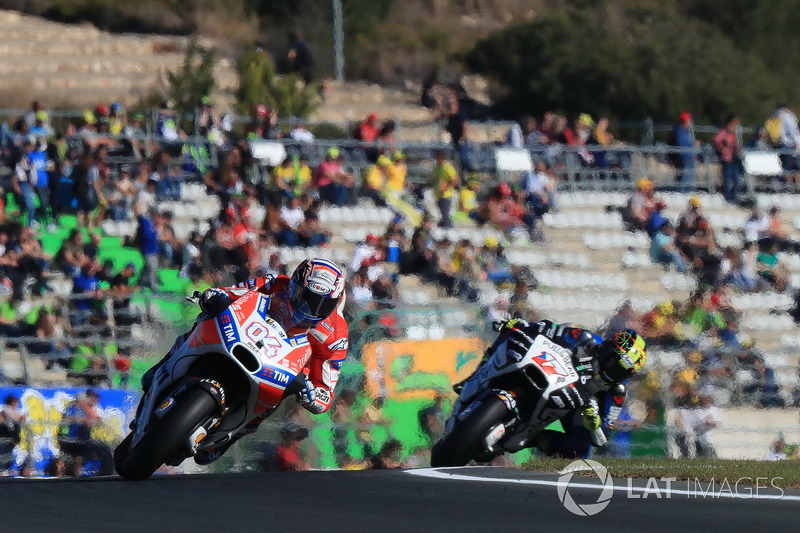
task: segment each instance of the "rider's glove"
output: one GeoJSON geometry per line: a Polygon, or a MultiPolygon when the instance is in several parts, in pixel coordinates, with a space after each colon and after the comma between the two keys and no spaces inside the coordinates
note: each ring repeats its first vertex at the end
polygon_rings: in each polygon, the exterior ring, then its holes
{"type": "Polygon", "coordinates": [[[230,299],[224,291],[212,288],[205,291],[200,295],[199,302],[199,306],[203,312],[209,315],[214,316],[218,315],[227,308],[230,302],[230,299]]]}
{"type": "Polygon", "coordinates": [[[507,332],[514,329],[515,327],[520,326],[527,325],[527,322],[520,319],[513,318],[506,321],[496,321],[492,323],[493,330],[500,332],[507,332]]]}
{"type": "Polygon", "coordinates": [[[307,375],[304,375],[305,384],[303,389],[298,393],[298,400],[305,408],[315,403],[316,398],[316,394],[315,389],[313,385],[309,379],[307,375]]]}
{"type": "Polygon", "coordinates": [[[601,419],[599,415],[595,406],[590,405],[585,407],[582,411],[583,421],[584,426],[588,431],[593,432],[599,428],[601,423],[601,419]]]}

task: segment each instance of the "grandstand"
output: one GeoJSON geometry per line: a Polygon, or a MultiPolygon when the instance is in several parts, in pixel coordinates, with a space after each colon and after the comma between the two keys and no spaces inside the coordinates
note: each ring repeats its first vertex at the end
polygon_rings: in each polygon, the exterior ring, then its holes
{"type": "MultiPolygon", "coordinates": [[[[691,194],[674,192],[674,170],[668,164],[664,147],[625,146],[630,164],[612,169],[595,169],[582,166],[568,147],[555,155],[541,148],[514,150],[487,143],[474,145],[470,164],[484,179],[484,192],[501,180],[518,184],[534,160],[550,158],[558,175],[557,208],[541,217],[545,242],[533,242],[525,232],[504,232],[488,224],[479,227],[470,218],[460,217],[453,228],[430,230],[433,241],[466,239],[479,248],[490,238],[501,243],[512,266],[529,268],[540,285],[526,296],[529,304],[543,317],[601,330],[626,301],[639,313],[646,313],[665,300],[685,302],[697,287],[696,279],[651,263],[648,236],[627,230],[616,207],[625,204],[638,177],[651,175],[667,205],[666,215],[673,220],[686,206],[691,194]]],[[[479,283],[477,303],[446,295],[438,288],[416,276],[397,275],[397,266],[386,263],[384,269],[395,276],[398,300],[391,302],[395,340],[430,341],[487,335],[488,317],[494,316],[499,302],[508,302],[512,291],[506,284],[479,283]]],[[[137,318],[129,324],[98,323],[84,327],[77,338],[64,340],[70,347],[111,342],[133,356],[133,377],[167,349],[177,332],[192,320],[195,310],[181,303],[182,296],[198,287],[172,267],[158,269],[159,291],[137,293],[131,298],[128,311],[137,318]]],[[[763,292],[733,295],[733,306],[745,313],[739,329],[753,338],[767,365],[774,370],[783,399],[788,405],[797,386],[799,333],[788,311],[794,303],[790,293],[763,292]]],[[[326,247],[275,246],[280,262],[290,267],[306,257],[325,256],[349,266],[356,247],[370,234],[381,234],[398,213],[360,198],[347,206],[324,205],[319,213],[320,224],[334,233],[326,247]]],[[[370,164],[365,149],[383,146],[342,139],[319,140],[310,145],[283,139],[252,143],[256,161],[247,171],[254,184],[268,184],[268,171],[287,154],[300,153],[313,168],[331,146],[341,147],[345,167],[360,179],[370,164]]],[[[160,201],[156,208],[162,213],[171,212],[175,238],[184,243],[193,231],[205,234],[224,206],[219,195],[211,194],[199,175],[186,170],[180,198],[160,201]]],[[[30,355],[36,337],[4,338],[0,369],[6,381],[23,380],[30,385],[83,384],[85,378],[48,363],[48,355],[30,355]]],[[[714,163],[701,168],[697,194],[722,246],[742,247],[739,231],[748,211],[725,203],[715,191],[719,176],[714,163]]],[[[101,221],[98,260],[111,260],[115,273],[131,262],[139,273],[146,262],[139,250],[124,243],[136,234],[138,224],[130,212],[127,219],[101,221]]],[[[398,143],[408,158],[409,181],[419,186],[418,207],[438,216],[427,186],[435,150],[450,147],[441,143],[398,143]]],[[[795,194],[775,192],[781,183],[754,182],[754,200],[759,206],[782,205],[783,216],[794,223],[792,238],[800,227],[800,202],[795,194]]],[[[51,290],[42,297],[33,296],[27,283],[26,300],[17,308],[18,314],[33,313],[38,307],[76,298],[71,278],[52,270],[48,280],[51,290]]],[[[671,375],[685,364],[682,351],[653,347],[649,367],[659,376],[662,395],[667,399],[671,375]]],[[[75,215],[60,215],[56,232],[41,230],[40,238],[44,252],[54,255],[77,222],[75,215]]],[[[386,330],[373,327],[357,332],[360,344],[351,351],[355,359],[364,343],[382,339],[386,330]]],[[[120,385],[121,374],[114,367],[114,354],[101,350],[110,384],[120,385]]],[[[784,254],[794,287],[800,285],[800,256],[784,254]]],[[[261,227],[268,208],[251,200],[250,215],[254,227],[261,227]]],[[[138,164],[128,156],[112,156],[107,160],[115,177],[121,166],[138,164]]],[[[21,209],[9,193],[5,210],[11,215],[21,209]]],[[[753,443],[739,440],[726,453],[735,454],[753,443]]],[[[106,317],[114,316],[112,297],[105,297],[106,317]]],[[[719,394],[719,405],[733,409],[732,398],[719,394]]],[[[403,228],[409,237],[414,226],[406,217],[403,228]]],[[[783,417],[772,426],[784,428],[783,417]]],[[[194,137],[192,143],[207,142],[194,137]]]]}
{"type": "MultiPolygon", "coordinates": [[[[626,300],[630,300],[637,310],[645,311],[664,299],[685,300],[695,287],[694,279],[652,264],[647,253],[649,240],[645,234],[626,231],[618,214],[606,212],[606,206],[625,204],[626,192],[607,193],[565,192],[559,195],[559,211],[543,217],[547,245],[510,241],[506,253],[513,264],[530,267],[544,289],[530,293],[529,302],[547,316],[559,321],[575,322],[597,329],[626,300]]],[[[795,386],[793,369],[797,366],[793,340],[798,336],[793,322],[786,312],[793,303],[789,294],[743,294],[734,298],[736,307],[749,313],[741,327],[756,339],[761,346],[780,361],[787,371],[781,374],[787,386],[795,386]]],[[[279,247],[282,262],[290,265],[316,255],[326,255],[341,263],[348,264],[355,244],[387,224],[395,216],[391,210],[364,203],[354,207],[325,207],[321,213],[321,222],[338,229],[328,249],[279,247]]],[[[159,210],[173,212],[176,235],[184,241],[192,230],[207,231],[209,219],[214,218],[220,209],[219,198],[206,195],[202,184],[188,184],[181,201],[159,203],[159,210]]],[[[118,269],[129,261],[141,268],[143,260],[139,251],[121,246],[121,238],[135,233],[136,224],[133,220],[118,222],[106,220],[102,225],[101,259],[110,258],[118,269]]],[[[721,242],[740,243],[737,231],[746,216],[745,211],[725,206],[713,195],[701,195],[708,216],[718,229],[721,242]]],[[[463,306],[456,299],[445,299],[433,288],[419,284],[414,278],[400,281],[402,300],[409,305],[463,306]]],[[[475,227],[472,223],[462,223],[449,230],[435,229],[434,238],[448,238],[453,242],[466,237],[479,246],[487,236],[504,237],[495,230],[475,227]]],[[[758,200],[761,205],[776,203],[784,206],[787,216],[800,219],[800,208],[793,195],[761,195],[758,200]]],[[[63,217],[58,233],[43,236],[44,251],[54,254],[75,222],[73,217],[63,217]]],[[[159,274],[166,292],[180,293],[187,285],[174,270],[162,269],[159,274]]],[[[667,214],[674,219],[687,202],[688,194],[664,194],[669,206],[667,214]]],[[[69,297],[72,288],[69,279],[55,277],[51,282],[56,297],[69,297]]],[[[502,295],[490,282],[481,285],[481,304],[488,305],[502,295]]],[[[800,279],[800,259],[795,255],[786,255],[794,280],[800,279]]],[[[258,225],[264,215],[264,209],[254,209],[253,218],[258,225]]]]}

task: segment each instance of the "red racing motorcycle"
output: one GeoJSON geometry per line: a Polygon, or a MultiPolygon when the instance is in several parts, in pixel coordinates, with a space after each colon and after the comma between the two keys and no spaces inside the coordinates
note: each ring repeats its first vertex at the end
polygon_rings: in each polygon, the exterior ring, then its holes
{"type": "Polygon", "coordinates": [[[304,387],[305,370],[311,351],[306,334],[290,337],[268,313],[270,297],[255,291],[250,291],[230,304],[228,308],[217,316],[200,315],[195,328],[186,340],[155,373],[151,387],[142,398],[129,434],[114,451],[114,467],[122,477],[129,480],[142,480],[148,478],[163,464],[177,465],[201,450],[214,448],[226,442],[253,419],[270,415],[286,397],[294,395],[304,387]]]}

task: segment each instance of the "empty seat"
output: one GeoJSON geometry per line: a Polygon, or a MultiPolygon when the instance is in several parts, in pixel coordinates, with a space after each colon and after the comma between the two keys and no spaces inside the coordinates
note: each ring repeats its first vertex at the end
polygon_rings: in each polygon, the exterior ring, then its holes
{"type": "Polygon", "coordinates": [[[423,326],[412,326],[406,329],[407,335],[408,340],[425,340],[428,334],[427,329],[423,326]]]}
{"type": "Polygon", "coordinates": [[[337,207],[330,207],[325,210],[328,221],[335,224],[342,221],[342,217],[341,210],[337,207]]]}
{"type": "Polygon", "coordinates": [[[439,325],[433,325],[428,328],[428,337],[431,339],[441,339],[445,338],[445,329],[439,325]]]}

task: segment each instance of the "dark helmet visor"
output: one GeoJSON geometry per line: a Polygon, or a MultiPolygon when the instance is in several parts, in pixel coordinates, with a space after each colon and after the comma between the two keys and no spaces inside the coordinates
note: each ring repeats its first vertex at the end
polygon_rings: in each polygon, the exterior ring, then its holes
{"type": "Polygon", "coordinates": [[[329,297],[313,292],[308,288],[291,281],[290,288],[290,298],[295,315],[304,322],[311,323],[316,323],[323,320],[333,313],[339,303],[339,299],[329,297]]]}

